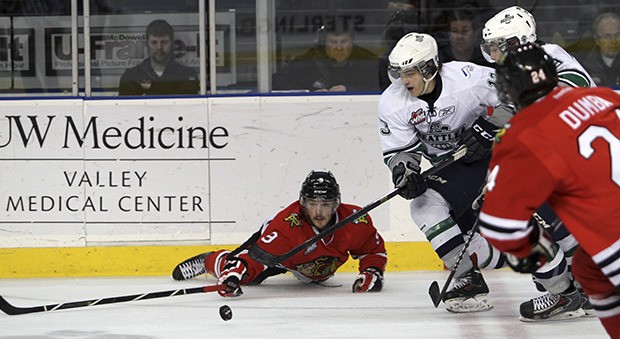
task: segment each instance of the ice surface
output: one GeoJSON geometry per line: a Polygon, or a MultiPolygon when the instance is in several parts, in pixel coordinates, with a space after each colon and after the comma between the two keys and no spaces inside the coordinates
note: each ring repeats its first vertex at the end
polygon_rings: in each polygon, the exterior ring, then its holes
{"type": "MultiPolygon", "coordinates": [[[[221,298],[217,293],[195,294],[14,316],[0,313],[0,338],[290,338],[497,338],[607,338],[606,333],[597,318],[583,318],[566,321],[539,323],[525,323],[518,321],[518,307],[521,302],[539,295],[529,276],[503,270],[483,272],[491,291],[489,296],[496,308],[488,312],[469,314],[453,314],[446,311],[441,303],[436,309],[427,293],[430,283],[436,279],[441,287],[449,273],[437,271],[387,272],[383,292],[370,294],[353,294],[350,287],[356,275],[349,273],[339,273],[330,281],[341,283],[342,287],[325,287],[314,285],[304,285],[289,274],[270,278],[260,286],[245,286],[242,297],[230,299],[221,298]],[[226,304],[232,308],[233,318],[228,322],[219,317],[219,307],[226,304]]],[[[177,282],[168,277],[43,279],[4,279],[0,281],[0,294],[15,306],[24,307],[193,287],[214,284],[216,279],[202,276],[186,282],[177,282]]]]}

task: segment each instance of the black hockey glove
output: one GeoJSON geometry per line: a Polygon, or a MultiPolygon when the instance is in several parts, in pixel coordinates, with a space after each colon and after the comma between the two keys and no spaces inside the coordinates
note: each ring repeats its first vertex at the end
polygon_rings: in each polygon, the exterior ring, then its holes
{"type": "Polygon", "coordinates": [[[222,297],[237,297],[243,294],[240,286],[243,279],[247,271],[247,268],[243,260],[237,259],[227,261],[217,281],[217,285],[222,285],[226,286],[226,289],[218,292],[222,297]]]}
{"type": "Polygon", "coordinates": [[[555,257],[559,249],[558,245],[552,241],[551,236],[544,230],[542,226],[532,219],[530,222],[532,229],[529,236],[529,240],[531,247],[531,254],[523,259],[507,253],[506,258],[509,265],[514,271],[522,273],[532,273],[555,257]]]}
{"type": "Polygon", "coordinates": [[[358,274],[358,275],[352,287],[352,292],[355,293],[373,292],[377,292],[381,291],[383,283],[383,272],[375,267],[369,267],[362,272],[358,274]]]}
{"type": "Polygon", "coordinates": [[[484,117],[479,117],[472,125],[472,126],[461,134],[459,143],[467,146],[467,152],[463,159],[464,163],[473,163],[486,157],[490,154],[493,140],[499,128],[483,118],[484,117]]]}
{"type": "Polygon", "coordinates": [[[408,200],[415,198],[424,193],[427,189],[427,185],[424,179],[420,173],[420,167],[411,162],[403,163],[405,162],[399,162],[393,169],[393,182],[396,187],[402,187],[399,192],[399,195],[408,200]]]}

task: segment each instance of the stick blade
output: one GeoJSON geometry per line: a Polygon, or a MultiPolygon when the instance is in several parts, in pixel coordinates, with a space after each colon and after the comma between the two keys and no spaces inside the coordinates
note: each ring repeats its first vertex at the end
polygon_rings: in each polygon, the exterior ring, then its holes
{"type": "Polygon", "coordinates": [[[437,308],[441,301],[441,295],[437,281],[433,281],[429,288],[428,292],[435,307],[437,308]]]}
{"type": "Polygon", "coordinates": [[[45,310],[44,307],[30,307],[24,308],[20,307],[16,307],[10,304],[4,297],[0,296],[0,310],[9,315],[17,315],[24,314],[28,313],[41,312],[45,310]]]}

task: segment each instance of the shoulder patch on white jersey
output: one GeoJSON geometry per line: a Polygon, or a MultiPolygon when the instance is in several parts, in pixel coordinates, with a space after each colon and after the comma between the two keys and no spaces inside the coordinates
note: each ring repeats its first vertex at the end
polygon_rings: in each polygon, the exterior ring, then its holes
{"type": "Polygon", "coordinates": [[[427,113],[421,108],[420,108],[416,111],[412,112],[410,116],[409,123],[415,126],[416,125],[420,123],[425,121],[427,118],[427,113]]]}

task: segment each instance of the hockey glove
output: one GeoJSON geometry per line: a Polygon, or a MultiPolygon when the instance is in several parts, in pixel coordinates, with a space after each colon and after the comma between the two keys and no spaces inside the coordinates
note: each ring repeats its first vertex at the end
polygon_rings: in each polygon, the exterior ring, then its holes
{"type": "Polygon", "coordinates": [[[377,292],[381,291],[383,283],[383,273],[378,269],[373,267],[369,267],[359,274],[352,287],[352,292],[355,293],[373,292],[377,292]]]}
{"type": "Polygon", "coordinates": [[[492,143],[496,133],[500,129],[482,117],[479,117],[473,124],[471,127],[463,132],[460,137],[460,144],[467,145],[467,152],[463,159],[464,163],[472,163],[485,158],[491,153],[492,143]]]}
{"type": "Polygon", "coordinates": [[[543,228],[540,224],[532,220],[532,229],[529,236],[529,240],[531,247],[531,254],[528,256],[523,258],[519,258],[511,254],[506,254],[506,259],[509,265],[514,271],[522,273],[533,273],[546,263],[552,260],[556,255],[559,249],[558,245],[552,241],[551,237],[543,228]]]}
{"type": "Polygon", "coordinates": [[[237,297],[243,294],[240,285],[247,271],[245,263],[241,260],[238,259],[228,260],[218,279],[217,285],[222,285],[226,286],[226,289],[218,292],[222,297],[237,297]]]}
{"type": "Polygon", "coordinates": [[[396,187],[401,187],[399,195],[408,200],[418,197],[426,191],[427,187],[426,182],[419,172],[420,172],[420,167],[411,162],[403,163],[405,162],[399,162],[393,169],[393,182],[396,187]]]}

